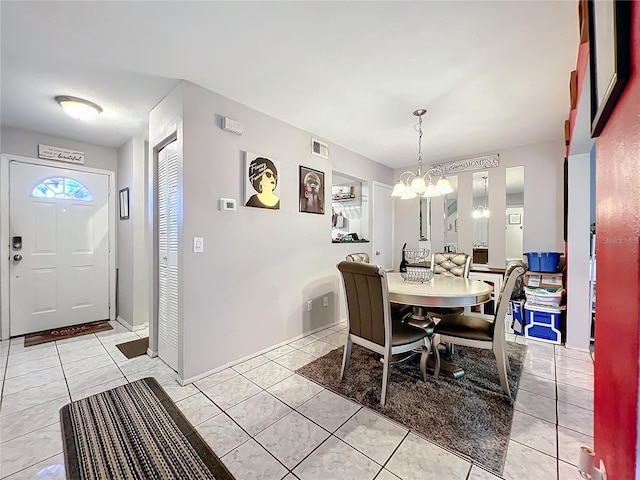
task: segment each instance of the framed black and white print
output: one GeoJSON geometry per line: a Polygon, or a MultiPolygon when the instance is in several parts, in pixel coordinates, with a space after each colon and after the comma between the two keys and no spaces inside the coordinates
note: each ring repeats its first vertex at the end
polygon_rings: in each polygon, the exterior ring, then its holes
{"type": "Polygon", "coordinates": [[[304,166],[300,166],[299,175],[299,211],[309,213],[324,214],[324,173],[304,166]]]}
{"type": "Polygon", "coordinates": [[[628,81],[631,71],[631,6],[632,2],[624,0],[589,0],[588,4],[589,28],[591,121],[591,135],[594,139],[601,133],[609,118],[628,81]]]}
{"type": "Polygon", "coordinates": [[[511,225],[517,225],[521,224],[521,215],[519,214],[509,214],[508,218],[509,222],[507,222],[511,225]]]}
{"type": "Polygon", "coordinates": [[[129,211],[129,188],[127,187],[119,190],[119,218],[123,220],[130,218],[129,211]]]}

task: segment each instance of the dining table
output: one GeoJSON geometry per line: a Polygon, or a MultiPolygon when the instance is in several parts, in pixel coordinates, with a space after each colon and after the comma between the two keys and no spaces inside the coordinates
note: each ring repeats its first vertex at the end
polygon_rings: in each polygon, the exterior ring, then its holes
{"type": "MultiPolygon", "coordinates": [[[[435,274],[431,280],[422,282],[404,280],[401,273],[393,272],[387,274],[389,302],[414,306],[413,317],[420,320],[426,319],[429,307],[449,308],[454,307],[467,307],[481,304],[490,300],[493,289],[491,285],[481,281],[449,275],[435,274]]],[[[457,379],[464,374],[464,370],[452,364],[442,363],[442,372],[457,379]]]]}

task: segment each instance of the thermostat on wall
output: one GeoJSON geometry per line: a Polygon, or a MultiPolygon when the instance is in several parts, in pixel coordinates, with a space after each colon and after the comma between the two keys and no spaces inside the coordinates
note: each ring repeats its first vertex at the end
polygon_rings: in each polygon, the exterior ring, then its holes
{"type": "Polygon", "coordinates": [[[235,212],[236,210],[236,201],[235,199],[225,198],[221,198],[220,201],[220,210],[223,211],[235,212]]]}

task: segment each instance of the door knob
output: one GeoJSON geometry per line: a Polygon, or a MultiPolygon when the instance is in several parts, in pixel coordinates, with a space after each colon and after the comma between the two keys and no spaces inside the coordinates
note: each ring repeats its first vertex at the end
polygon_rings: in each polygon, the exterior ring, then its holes
{"type": "Polygon", "coordinates": [[[13,256],[13,260],[17,262],[22,260],[22,255],[18,254],[16,254],[13,256]]]}

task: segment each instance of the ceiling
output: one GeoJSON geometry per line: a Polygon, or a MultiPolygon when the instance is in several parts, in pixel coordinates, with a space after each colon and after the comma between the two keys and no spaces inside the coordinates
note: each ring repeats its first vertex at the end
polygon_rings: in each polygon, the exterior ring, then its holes
{"type": "Polygon", "coordinates": [[[128,2],[1,1],[1,120],[4,125],[116,148],[133,136],[148,138],[148,113],[182,78],[393,168],[412,165],[416,160],[418,138],[413,111],[425,107],[423,146],[425,164],[497,152],[505,148],[564,138],[563,124],[569,113],[568,77],[575,66],[578,46],[577,1],[330,2],[152,1],[128,2]],[[53,99],[56,95],[80,96],[101,105],[105,112],[92,124],[83,124],[66,116],[53,99]]]}

